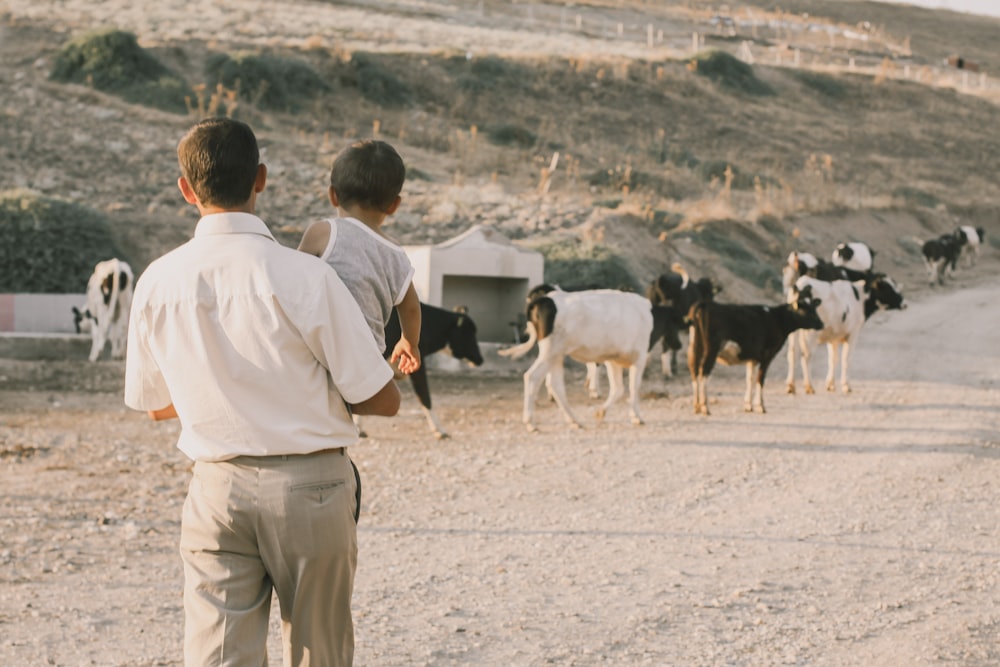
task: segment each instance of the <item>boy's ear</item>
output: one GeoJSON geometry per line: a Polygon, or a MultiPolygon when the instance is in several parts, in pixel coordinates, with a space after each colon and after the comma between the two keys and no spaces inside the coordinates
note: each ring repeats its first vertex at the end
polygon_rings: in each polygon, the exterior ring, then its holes
{"type": "Polygon", "coordinates": [[[397,196],[392,204],[385,211],[386,215],[391,215],[395,213],[399,206],[401,202],[401,196],[397,196]]]}
{"type": "Polygon", "coordinates": [[[335,190],[333,186],[328,187],[328,195],[330,203],[335,207],[339,207],[339,199],[335,190]]]}
{"type": "Polygon", "coordinates": [[[264,163],[259,164],[254,184],[254,192],[259,193],[263,191],[266,185],[267,173],[267,168],[264,163]]]}

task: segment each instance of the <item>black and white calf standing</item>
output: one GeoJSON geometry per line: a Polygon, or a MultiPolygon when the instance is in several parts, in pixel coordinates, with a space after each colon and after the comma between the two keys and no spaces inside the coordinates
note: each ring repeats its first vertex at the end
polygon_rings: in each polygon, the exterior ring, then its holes
{"type": "Polygon", "coordinates": [[[115,258],[98,263],[88,281],[86,297],[86,308],[82,312],[74,308],[74,320],[78,333],[89,328],[93,340],[89,358],[91,362],[97,361],[109,341],[111,349],[111,358],[119,359],[124,356],[129,318],[134,286],[134,275],[128,263],[120,259],[115,258]]]}
{"type": "MultiPolygon", "coordinates": [[[[482,366],[483,360],[478,343],[476,325],[463,308],[453,311],[421,303],[421,328],[418,346],[422,359],[426,360],[428,356],[449,347],[451,355],[474,366],[482,366]]],[[[409,376],[412,386],[419,400],[430,429],[437,438],[447,438],[448,435],[432,411],[432,404],[425,362],[409,376]]],[[[385,330],[386,350],[387,359],[401,335],[398,316],[394,309],[385,330]]],[[[360,420],[355,417],[355,423],[361,428],[360,420]]],[[[365,435],[362,429],[361,436],[365,435]]]]}
{"type": "MultiPolygon", "coordinates": [[[[681,264],[675,262],[669,271],[658,276],[647,288],[647,297],[653,305],[670,306],[686,317],[694,303],[702,301],[712,301],[721,288],[713,284],[710,278],[704,277],[693,281],[681,264]]],[[[662,372],[665,376],[672,377],[677,369],[676,355],[680,347],[668,349],[665,345],[661,354],[661,364],[662,372]]]]}
{"type": "Polygon", "coordinates": [[[743,409],[748,412],[756,408],[764,414],[763,387],[767,371],[771,362],[792,332],[802,328],[817,329],[824,325],[815,312],[821,301],[814,297],[809,289],[794,291],[788,303],[775,306],[722,304],[714,302],[699,302],[692,307],[689,317],[692,323],[688,353],[688,361],[693,387],[695,413],[708,415],[707,382],[717,360],[727,365],[746,364],[746,390],[743,409]]]}
{"type": "Polygon", "coordinates": [[[605,363],[609,378],[609,396],[596,413],[596,419],[602,420],[612,404],[624,395],[623,368],[629,368],[629,411],[633,424],[643,424],[638,402],[642,375],[648,355],[653,319],[650,302],[642,296],[616,290],[589,290],[574,292],[554,290],[533,299],[527,306],[528,340],[517,346],[499,351],[501,355],[516,359],[526,354],[538,343],[538,357],[524,374],[524,397],[523,420],[529,431],[537,430],[534,424],[534,405],[540,386],[547,381],[553,396],[567,421],[574,426],[583,427],[567,402],[563,373],[564,358],[568,356],[582,363],[605,363]]]}
{"type": "Polygon", "coordinates": [[[965,241],[965,236],[959,230],[953,233],[943,235],[937,238],[922,243],[922,253],[927,270],[930,284],[943,285],[945,276],[953,274],[962,251],[962,247],[965,241]]]}
{"type": "Polygon", "coordinates": [[[962,225],[956,231],[956,235],[961,236],[965,241],[961,243],[962,251],[962,255],[967,257],[969,267],[974,266],[979,256],[982,246],[985,241],[985,231],[983,227],[975,227],[962,225]]]}
{"type": "Polygon", "coordinates": [[[906,305],[900,289],[892,279],[883,274],[872,274],[865,280],[852,281],[840,280],[829,282],[805,276],[796,281],[793,289],[801,291],[808,289],[816,296],[820,304],[816,312],[822,322],[822,327],[817,330],[800,330],[790,336],[788,350],[788,374],[786,383],[787,393],[795,393],[795,356],[800,356],[805,393],[811,394],[815,391],[811,383],[809,361],[817,344],[824,343],[828,345],[828,373],[826,379],[826,389],[832,392],[836,386],[834,382],[839,350],[841,367],[841,390],[845,393],[850,392],[848,373],[850,353],[856,347],[861,329],[874,312],[880,309],[904,309],[906,305]]]}

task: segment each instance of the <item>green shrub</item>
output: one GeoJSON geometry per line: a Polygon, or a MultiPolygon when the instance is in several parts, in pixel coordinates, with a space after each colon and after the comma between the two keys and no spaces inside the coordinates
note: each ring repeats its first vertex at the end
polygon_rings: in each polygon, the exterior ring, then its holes
{"type": "Polygon", "coordinates": [[[528,130],[514,125],[504,124],[484,128],[487,136],[492,143],[499,146],[515,146],[523,149],[527,149],[533,147],[537,141],[536,135],[528,130]]]}
{"type": "Polygon", "coordinates": [[[928,208],[935,208],[942,202],[933,194],[911,186],[900,186],[894,189],[892,193],[894,197],[901,199],[910,204],[928,208]]]}
{"type": "Polygon", "coordinates": [[[359,52],[352,55],[351,62],[354,68],[354,72],[358,89],[365,98],[383,107],[390,108],[400,108],[408,106],[412,102],[414,95],[412,89],[395,75],[376,55],[359,52]]]}
{"type": "Polygon", "coordinates": [[[636,291],[637,283],[622,257],[607,247],[579,242],[562,242],[549,244],[536,248],[545,257],[544,279],[547,283],[557,285],[564,289],[579,289],[599,287],[630,289],[636,291]]]}
{"type": "Polygon", "coordinates": [[[831,75],[805,70],[794,70],[794,74],[804,85],[828,98],[836,100],[842,99],[848,96],[849,92],[848,86],[844,83],[831,75]]]}
{"type": "Polygon", "coordinates": [[[85,84],[116,95],[128,101],[176,112],[185,112],[185,96],[189,94],[189,88],[185,82],[138,45],[135,34],[116,30],[106,30],[86,34],[69,42],[55,58],[50,78],[56,81],[85,84]]]}
{"type": "Polygon", "coordinates": [[[282,111],[297,111],[304,102],[313,99],[329,90],[329,86],[309,64],[299,60],[264,54],[246,53],[230,54],[216,54],[209,58],[206,64],[206,72],[215,84],[219,84],[228,89],[238,91],[239,98],[263,109],[282,111]]]}
{"type": "Polygon", "coordinates": [[[113,240],[107,219],[98,212],[80,205],[25,190],[0,192],[0,293],[69,293],[84,292],[90,275],[98,262],[115,257],[126,259],[113,240]]]}
{"type": "Polygon", "coordinates": [[[698,75],[703,76],[727,88],[755,96],[773,95],[774,91],[770,86],[756,77],[752,67],[726,52],[717,50],[712,50],[704,53],[697,54],[691,62],[692,67],[698,75]]]}

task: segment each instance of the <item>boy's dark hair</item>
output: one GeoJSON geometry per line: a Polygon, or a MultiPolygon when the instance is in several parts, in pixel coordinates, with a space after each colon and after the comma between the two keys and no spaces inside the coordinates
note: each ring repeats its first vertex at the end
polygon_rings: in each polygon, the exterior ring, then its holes
{"type": "Polygon", "coordinates": [[[226,118],[213,118],[200,121],[186,133],[179,142],[177,150],[181,172],[202,204],[223,207],[236,207],[248,201],[253,189],[259,165],[259,150],[253,130],[246,123],[226,118]]]}
{"type": "Polygon", "coordinates": [[[343,149],[334,157],[330,177],[330,185],[335,191],[341,206],[357,205],[384,211],[391,206],[402,189],[406,171],[402,159],[394,148],[384,141],[370,139],[356,142],[343,149]]]}

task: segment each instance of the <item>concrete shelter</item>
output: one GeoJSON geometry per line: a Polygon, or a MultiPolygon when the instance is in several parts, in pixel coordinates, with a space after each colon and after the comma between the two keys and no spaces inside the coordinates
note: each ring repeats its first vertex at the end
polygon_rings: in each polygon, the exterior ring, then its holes
{"type": "Polygon", "coordinates": [[[452,239],[433,245],[403,247],[415,269],[414,284],[420,298],[424,303],[449,309],[464,305],[476,324],[480,342],[510,343],[515,340],[513,322],[523,322],[526,296],[530,288],[543,282],[544,259],[541,253],[516,246],[505,236],[489,225],[479,225],[452,239]]]}

